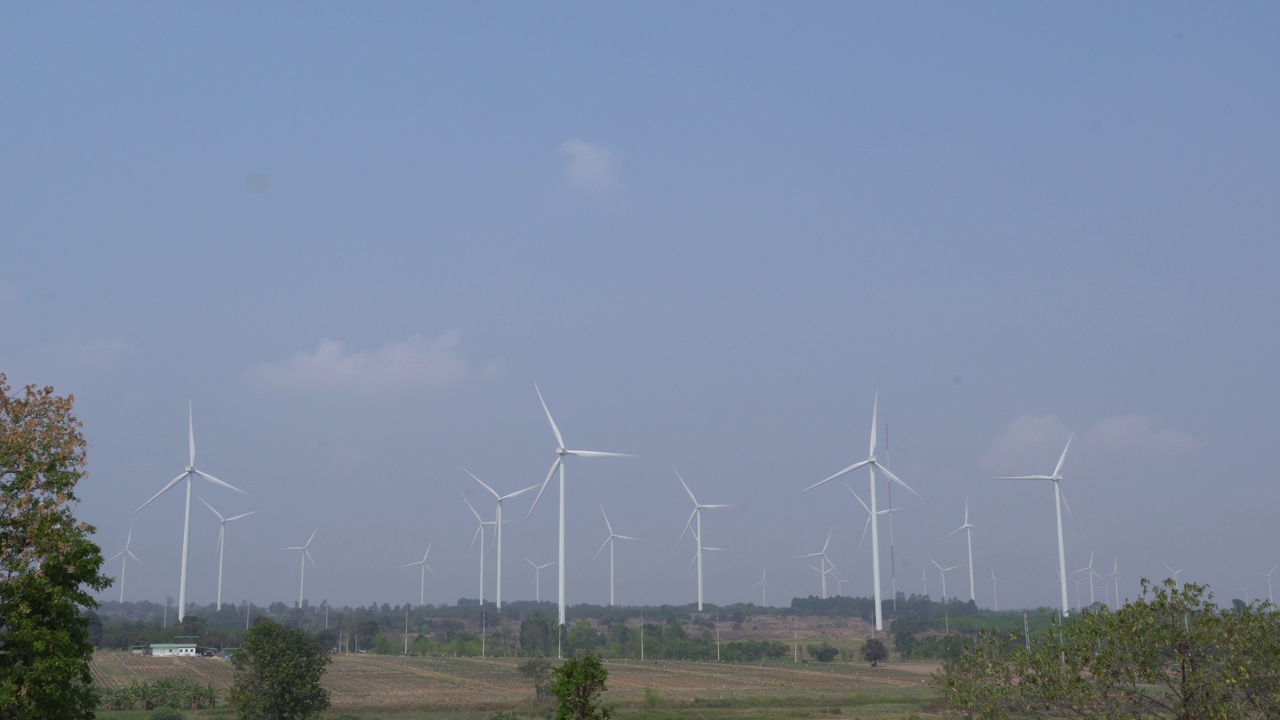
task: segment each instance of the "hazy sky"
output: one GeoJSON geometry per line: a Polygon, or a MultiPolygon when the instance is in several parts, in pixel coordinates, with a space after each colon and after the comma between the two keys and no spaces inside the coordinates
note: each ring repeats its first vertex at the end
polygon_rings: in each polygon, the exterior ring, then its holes
{"type": "MultiPolygon", "coordinates": [[[[533,386],[537,382],[570,448],[637,453],[638,459],[571,460],[568,475],[568,603],[608,601],[603,504],[617,532],[642,539],[617,545],[617,600],[625,605],[693,602],[692,545],[675,543],[691,509],[674,467],[704,502],[737,505],[705,515],[706,583],[707,602],[760,601],[755,583],[767,567],[771,604],[819,592],[818,575],[794,556],[819,550],[828,532],[846,594],[871,594],[870,552],[855,553],[866,515],[839,483],[800,491],[866,455],[873,394],[889,431],[888,466],[930,502],[894,490],[897,588],[918,592],[923,567],[965,563],[959,527],[969,497],[980,605],[990,606],[993,569],[1002,607],[1059,604],[1052,486],[992,480],[995,475],[1050,473],[1073,428],[1063,487],[1080,531],[1067,520],[1068,569],[1118,567],[1125,597],[1168,564],[1213,587],[1219,601],[1267,594],[1264,573],[1279,562],[1275,464],[1280,253],[1280,8],[1274,4],[460,3],[8,4],[0,11],[0,317],[0,366],[14,386],[33,382],[73,394],[91,449],[80,509],[109,558],[133,535],[126,599],[178,597],[182,488],[132,513],[187,465],[187,402],[193,405],[198,467],[256,496],[254,501],[202,482],[194,489],[225,515],[263,511],[228,526],[223,600],[295,601],[299,545],[318,525],[305,590],[312,604],[416,603],[419,575],[409,564],[432,544],[427,602],[477,596],[479,559],[463,495],[489,515],[494,507],[464,467],[505,493],[543,481],[556,445],[533,386]]],[[[554,485],[526,522],[532,492],[507,503],[504,597],[533,598],[532,568],[557,554],[554,485]]],[[[193,500],[189,601],[214,601],[217,520],[193,500]]],[[[969,597],[964,568],[948,575],[948,594],[969,597]]],[[[882,527],[885,593],[891,588],[888,527],[882,527]]],[[[554,568],[542,574],[542,599],[555,599],[554,568]]],[[[848,477],[865,498],[866,473],[848,477]]]]}

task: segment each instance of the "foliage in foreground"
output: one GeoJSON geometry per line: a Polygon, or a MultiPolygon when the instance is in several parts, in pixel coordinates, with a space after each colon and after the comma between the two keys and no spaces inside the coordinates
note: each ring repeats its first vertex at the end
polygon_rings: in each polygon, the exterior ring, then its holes
{"type": "Polygon", "coordinates": [[[1219,610],[1205,586],[1188,583],[1179,589],[1172,579],[1156,586],[1143,579],[1143,598],[1114,612],[1086,612],[1034,638],[1028,650],[1017,635],[983,634],[957,658],[946,661],[938,678],[953,712],[970,718],[997,719],[1010,717],[1065,718],[1175,718],[1179,720],[1248,720],[1280,717],[1280,616],[1269,603],[1241,605],[1227,611],[1219,610]]]}
{"type": "Polygon", "coordinates": [[[243,647],[233,656],[236,672],[230,693],[230,700],[243,720],[302,720],[313,717],[329,707],[329,693],[319,683],[331,659],[306,631],[283,626],[269,620],[259,620],[247,634],[243,647]]]}
{"type": "Polygon", "coordinates": [[[88,668],[93,652],[85,610],[98,605],[88,590],[103,590],[112,582],[99,571],[103,562],[100,548],[89,539],[95,528],[76,520],[71,510],[79,500],[73,490],[84,474],[86,441],[80,431],[81,423],[72,415],[73,398],[54,396],[52,388],[25,387],[21,394],[12,396],[4,374],[0,372],[0,718],[58,718],[70,720],[93,717],[99,699],[88,668]]]}
{"type": "Polygon", "coordinates": [[[554,681],[551,689],[559,701],[554,720],[608,720],[612,713],[612,708],[602,703],[599,696],[606,688],[607,671],[597,656],[589,654],[579,659],[568,659],[559,667],[553,670],[554,681]]]}
{"type": "Polygon", "coordinates": [[[198,709],[213,708],[217,706],[218,696],[216,690],[211,683],[202,684],[187,678],[161,678],[154,681],[132,682],[126,687],[102,690],[102,707],[112,710],[150,710],[159,708],[186,709],[198,709]]]}

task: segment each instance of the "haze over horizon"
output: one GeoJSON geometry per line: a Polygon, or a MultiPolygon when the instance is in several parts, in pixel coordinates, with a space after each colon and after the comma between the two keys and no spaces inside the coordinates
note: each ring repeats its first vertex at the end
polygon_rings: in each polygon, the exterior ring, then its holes
{"type": "MultiPolygon", "coordinates": [[[[389,5],[10,5],[0,12],[3,169],[0,369],[15,388],[31,382],[73,395],[90,446],[78,513],[109,558],[133,531],[125,600],[177,598],[182,524],[182,487],[133,512],[187,466],[187,409],[192,408],[198,467],[258,499],[199,482],[193,490],[225,515],[263,511],[227,526],[223,601],[296,601],[299,546],[317,527],[305,591],[311,605],[417,602],[420,557],[432,542],[426,601],[440,605],[479,594],[473,518],[461,498],[492,514],[492,499],[462,468],[505,494],[544,481],[556,443],[533,386],[537,383],[568,447],[636,454],[636,459],[569,459],[567,604],[608,602],[603,506],[618,534],[616,595],[619,605],[693,603],[692,544],[675,542],[692,508],[674,469],[703,502],[736,505],[705,515],[705,581],[707,603],[759,602],[756,582],[767,567],[771,604],[819,593],[818,576],[796,557],[819,550],[832,527],[831,555],[850,595],[871,595],[869,548],[855,553],[866,515],[839,482],[800,491],[866,456],[873,397],[878,392],[882,461],[929,502],[893,488],[896,589],[919,593],[922,569],[966,563],[960,527],[969,498],[979,606],[990,607],[993,568],[1002,608],[1059,606],[1052,486],[992,478],[1050,472],[1074,429],[1065,469],[1067,569],[1118,567],[1126,598],[1169,565],[1212,588],[1219,603],[1267,596],[1264,574],[1279,562],[1274,481],[1280,190],[1280,7],[1257,2],[1220,6],[973,4],[389,5]]],[[[505,504],[503,600],[534,598],[532,568],[556,558],[555,482],[526,521],[533,492],[505,504]]],[[[214,602],[217,519],[193,497],[188,601],[214,602]]],[[[883,590],[891,593],[889,528],[881,524],[883,590]]],[[[948,575],[948,594],[969,598],[964,567],[948,575]]],[[[555,567],[542,571],[541,598],[555,600],[555,567]]],[[[863,469],[844,478],[866,499],[863,469]]],[[[486,557],[486,599],[493,599],[493,556],[486,557]]]]}

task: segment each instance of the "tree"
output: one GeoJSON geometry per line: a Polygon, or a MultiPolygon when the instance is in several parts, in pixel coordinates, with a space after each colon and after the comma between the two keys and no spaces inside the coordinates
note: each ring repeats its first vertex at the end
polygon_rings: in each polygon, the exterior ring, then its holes
{"type": "Polygon", "coordinates": [[[242,720],[301,720],[315,716],[329,707],[329,693],[319,683],[331,659],[305,630],[287,627],[261,617],[247,633],[242,648],[233,656],[236,671],[230,694],[230,703],[237,708],[242,720]]]}
{"type": "Polygon", "coordinates": [[[31,384],[12,396],[4,374],[0,372],[0,718],[92,718],[99,699],[88,667],[94,649],[89,640],[89,618],[84,612],[98,606],[89,590],[100,591],[110,586],[111,580],[99,572],[103,561],[100,548],[88,538],[96,529],[75,519],[71,508],[79,501],[73,490],[84,474],[86,442],[80,430],[82,426],[72,413],[73,397],[55,395],[52,387],[38,389],[31,384]]]}
{"type": "Polygon", "coordinates": [[[540,702],[548,692],[552,669],[549,661],[542,658],[533,658],[518,666],[518,672],[533,684],[535,691],[535,699],[540,702]]]}
{"type": "Polygon", "coordinates": [[[873,638],[865,641],[862,650],[862,655],[863,659],[869,662],[873,667],[877,667],[879,662],[889,659],[889,652],[884,642],[878,639],[873,638]]]}
{"type": "Polygon", "coordinates": [[[1115,611],[1087,611],[1032,638],[1030,650],[1016,634],[986,633],[944,665],[939,680],[952,707],[972,717],[995,718],[1034,713],[1035,717],[1094,718],[1258,719],[1280,717],[1280,615],[1267,602],[1220,611],[1205,586],[1188,583],[1179,588],[1171,579],[1154,586],[1144,579],[1142,598],[1115,611]]]}
{"type": "Polygon", "coordinates": [[[559,667],[553,670],[554,679],[552,689],[558,701],[558,706],[554,720],[608,720],[612,713],[612,708],[602,704],[598,696],[606,689],[607,672],[598,657],[590,653],[579,659],[568,659],[559,667]]]}
{"type": "Polygon", "coordinates": [[[839,649],[829,644],[826,640],[820,644],[807,646],[807,650],[810,656],[823,663],[832,662],[839,654],[839,649]]]}

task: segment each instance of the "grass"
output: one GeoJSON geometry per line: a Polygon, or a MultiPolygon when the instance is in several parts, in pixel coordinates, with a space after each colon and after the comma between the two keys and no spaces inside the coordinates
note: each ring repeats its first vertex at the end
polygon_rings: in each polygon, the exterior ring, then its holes
{"type": "MultiPolygon", "coordinates": [[[[665,661],[606,661],[609,677],[605,699],[616,707],[614,720],[781,720],[785,718],[894,720],[940,717],[938,692],[928,680],[932,665],[891,663],[875,668],[855,662],[739,664],[665,661]]],[[[323,718],[337,720],[485,720],[498,711],[512,712],[522,718],[542,720],[550,715],[552,704],[534,704],[532,689],[516,669],[521,659],[439,658],[346,655],[335,656],[324,682],[331,692],[333,707],[323,718]]],[[[118,653],[100,653],[95,659],[95,679],[107,685],[126,684],[132,679],[167,675],[191,677],[224,689],[232,679],[228,662],[210,659],[120,658],[118,653]]],[[[212,710],[183,712],[187,720],[214,720],[234,717],[227,707],[212,710]]],[[[99,711],[103,720],[145,720],[146,711],[99,711]]]]}

